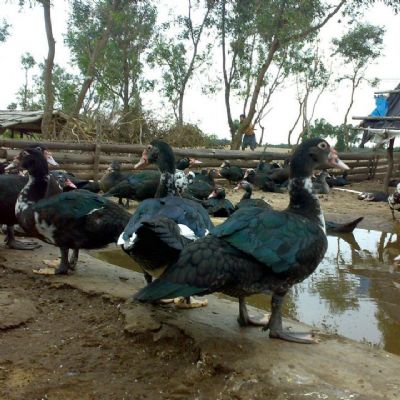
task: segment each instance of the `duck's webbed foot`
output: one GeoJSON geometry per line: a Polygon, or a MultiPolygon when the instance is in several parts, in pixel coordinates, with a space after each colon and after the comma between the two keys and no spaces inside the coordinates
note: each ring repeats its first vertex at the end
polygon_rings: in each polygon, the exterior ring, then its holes
{"type": "Polygon", "coordinates": [[[265,316],[259,320],[251,317],[249,316],[247,308],[244,297],[240,297],[239,300],[239,315],[237,319],[239,325],[243,327],[248,326],[260,326],[264,327],[267,325],[268,321],[265,316]]]}
{"type": "Polygon", "coordinates": [[[271,301],[271,315],[267,325],[264,326],[263,330],[269,330],[269,338],[280,339],[292,342],[306,344],[313,344],[318,343],[318,340],[314,337],[312,332],[309,333],[305,332],[292,332],[284,331],[282,327],[282,306],[284,298],[284,295],[280,296],[280,295],[273,294],[271,301]]]}
{"type": "Polygon", "coordinates": [[[194,298],[195,297],[181,297],[173,299],[173,302],[176,308],[187,309],[195,308],[204,307],[208,305],[208,301],[207,299],[203,300],[199,300],[194,298]]]}
{"type": "Polygon", "coordinates": [[[33,250],[41,247],[41,244],[38,243],[33,241],[19,241],[15,239],[14,228],[13,226],[7,226],[7,233],[5,239],[6,246],[11,249],[22,250],[33,250]]]}
{"type": "MultiPolygon", "coordinates": [[[[61,261],[59,262],[56,260],[44,260],[44,262],[48,267],[34,269],[33,272],[37,274],[44,275],[64,275],[68,274],[68,271],[73,269],[70,264],[68,259],[68,255],[69,249],[60,249],[61,253],[61,261]]],[[[75,255],[75,250],[74,253],[75,255]]]]}

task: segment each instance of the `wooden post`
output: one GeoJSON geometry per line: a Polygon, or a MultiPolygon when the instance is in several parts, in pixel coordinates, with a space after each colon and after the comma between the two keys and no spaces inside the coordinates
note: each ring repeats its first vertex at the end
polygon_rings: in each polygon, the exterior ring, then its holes
{"type": "Polygon", "coordinates": [[[388,193],[389,183],[392,175],[393,167],[393,154],[394,142],[394,138],[389,141],[389,143],[387,151],[387,156],[388,162],[387,171],[384,180],[383,192],[388,193]]]}
{"type": "Polygon", "coordinates": [[[96,139],[94,155],[93,162],[93,181],[97,183],[99,179],[99,168],[101,149],[101,143],[100,145],[101,139],[101,125],[99,117],[97,117],[96,120],[96,139]]]}

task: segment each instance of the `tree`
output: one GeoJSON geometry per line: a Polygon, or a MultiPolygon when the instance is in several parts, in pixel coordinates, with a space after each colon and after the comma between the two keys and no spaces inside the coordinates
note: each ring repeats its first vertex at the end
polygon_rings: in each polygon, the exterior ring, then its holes
{"type": "Polygon", "coordinates": [[[72,0],[72,9],[68,23],[68,32],[65,40],[70,49],[73,56],[73,60],[79,68],[84,78],[79,92],[74,110],[73,115],[77,117],[81,110],[89,90],[95,78],[96,67],[103,57],[105,49],[117,19],[121,17],[125,8],[131,4],[135,4],[137,1],[129,0],[101,0],[95,3],[89,3],[83,0],[72,0]]]}
{"type": "Polygon", "coordinates": [[[30,53],[25,53],[25,54],[21,56],[21,64],[22,66],[25,71],[25,80],[21,95],[22,95],[20,102],[22,110],[29,110],[30,108],[30,103],[29,99],[32,99],[32,91],[29,90],[29,86],[28,77],[29,71],[36,65],[36,61],[30,53]]]}
{"type": "Polygon", "coordinates": [[[10,33],[9,30],[10,26],[6,20],[4,19],[0,21],[0,43],[5,42],[10,33]]]}
{"type": "Polygon", "coordinates": [[[269,0],[261,2],[257,0],[244,1],[220,0],[220,20],[219,29],[222,45],[223,70],[225,93],[225,101],[232,140],[231,148],[239,149],[243,133],[253,119],[256,112],[256,108],[260,93],[265,82],[265,78],[279,50],[285,50],[291,45],[313,39],[318,31],[344,6],[346,0],[340,0],[333,4],[329,1],[320,0],[299,2],[294,0],[284,1],[269,0]],[[258,50],[260,56],[255,69],[251,86],[246,118],[235,133],[230,104],[232,85],[237,74],[239,64],[244,62],[253,36],[256,35],[256,43],[259,43],[258,50]],[[228,68],[228,57],[230,57],[230,65],[228,68]]]}
{"type": "Polygon", "coordinates": [[[303,136],[306,135],[310,128],[310,124],[313,118],[317,104],[322,94],[328,86],[331,75],[331,71],[326,68],[319,52],[318,43],[315,47],[311,47],[304,49],[296,49],[291,67],[291,71],[295,75],[297,91],[297,100],[299,104],[299,112],[295,122],[288,134],[288,145],[291,145],[291,135],[301,118],[302,123],[302,128],[297,140],[297,144],[301,141],[303,136]]]}
{"type": "Polygon", "coordinates": [[[126,138],[133,125],[140,125],[141,103],[141,93],[152,87],[152,82],[142,78],[143,66],[143,58],[152,38],[156,17],[156,11],[146,0],[135,5],[128,5],[115,22],[114,27],[104,51],[105,55],[102,62],[98,64],[96,71],[97,84],[96,89],[100,96],[111,101],[117,109],[122,103],[122,116],[119,121],[119,133],[126,138]],[[139,124],[135,124],[135,120],[139,120],[139,124]]]}
{"type": "Polygon", "coordinates": [[[43,73],[45,101],[41,129],[42,133],[44,137],[50,137],[52,132],[52,119],[54,103],[54,91],[52,79],[53,77],[53,71],[55,52],[55,42],[52,29],[51,16],[50,10],[51,6],[50,0],[38,0],[38,2],[42,4],[44,13],[45,28],[48,45],[48,54],[45,63],[44,73],[43,73]]]}
{"type": "MultiPolygon", "coordinates": [[[[187,15],[178,17],[174,24],[180,31],[178,35],[178,41],[174,38],[169,38],[160,34],[157,39],[154,50],[149,59],[152,65],[162,66],[163,70],[162,78],[163,82],[163,91],[166,97],[172,106],[174,115],[178,126],[183,127],[183,110],[184,98],[187,87],[194,71],[204,64],[210,52],[210,44],[206,45],[206,50],[200,53],[200,43],[204,30],[210,23],[210,13],[214,6],[214,0],[205,0],[203,13],[199,24],[195,26],[193,13],[200,8],[201,0],[187,0],[188,9],[187,15]]],[[[169,23],[164,25],[164,30],[170,27],[169,23]]]]}
{"type": "Polygon", "coordinates": [[[350,99],[349,104],[345,113],[343,125],[345,128],[344,138],[346,149],[349,145],[349,140],[348,117],[354,102],[354,96],[357,89],[363,81],[368,81],[372,86],[376,86],[377,80],[370,80],[366,78],[366,71],[369,65],[381,55],[383,44],[383,36],[385,31],[383,27],[373,25],[366,23],[359,23],[348,32],[340,38],[334,38],[332,42],[334,46],[334,55],[338,55],[342,57],[344,66],[352,70],[348,73],[338,78],[338,82],[349,80],[351,86],[350,93],[350,99]]]}

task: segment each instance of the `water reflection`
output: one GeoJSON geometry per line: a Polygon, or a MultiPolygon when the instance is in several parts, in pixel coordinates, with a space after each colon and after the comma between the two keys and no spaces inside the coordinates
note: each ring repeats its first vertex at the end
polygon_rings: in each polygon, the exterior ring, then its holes
{"type": "MultiPolygon", "coordinates": [[[[328,237],[329,246],[325,258],[315,273],[302,283],[293,287],[286,301],[285,314],[301,321],[353,339],[377,345],[393,353],[400,354],[400,268],[393,260],[400,252],[400,234],[379,232],[370,230],[356,229],[354,233],[328,237]]],[[[98,257],[108,262],[132,269],[137,270],[132,260],[120,250],[107,250],[96,253],[98,257]]],[[[268,309],[270,299],[262,294],[250,298],[249,303],[264,309],[268,309]]]]}

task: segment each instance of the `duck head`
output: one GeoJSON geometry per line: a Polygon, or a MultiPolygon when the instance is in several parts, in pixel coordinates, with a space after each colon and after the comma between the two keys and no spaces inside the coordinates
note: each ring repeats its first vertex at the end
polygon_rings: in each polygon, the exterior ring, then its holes
{"type": "MultiPolygon", "coordinates": [[[[35,149],[40,152],[41,152],[46,161],[47,161],[48,165],[57,166],[59,165],[54,159],[50,151],[46,148],[43,146],[38,145],[40,146],[28,146],[27,150],[31,149],[35,149]]],[[[19,155],[15,156],[13,160],[9,165],[5,167],[5,171],[7,171],[20,168],[21,166],[21,162],[22,158],[21,155],[22,151],[19,155]]]]}
{"type": "Polygon", "coordinates": [[[26,169],[30,175],[35,176],[41,176],[48,175],[49,171],[48,163],[45,157],[41,148],[37,147],[38,148],[29,148],[24,150],[20,152],[16,159],[21,167],[22,169],[26,169]]]}
{"type": "Polygon", "coordinates": [[[121,163],[118,161],[116,160],[115,159],[107,169],[107,171],[112,172],[117,172],[121,171],[121,163]]]}
{"type": "Polygon", "coordinates": [[[175,159],[174,154],[171,147],[165,142],[161,140],[153,140],[143,151],[142,156],[140,160],[134,167],[136,169],[140,169],[144,168],[147,164],[156,164],[161,172],[166,172],[175,173],[175,159]]]}
{"type": "Polygon", "coordinates": [[[221,164],[220,168],[229,168],[231,165],[229,161],[227,160],[226,160],[221,164]]]}
{"type": "Polygon", "coordinates": [[[217,186],[213,191],[208,197],[209,199],[214,198],[221,199],[225,199],[226,195],[225,190],[223,187],[217,186]]]}
{"type": "Polygon", "coordinates": [[[320,138],[312,138],[307,140],[297,147],[291,158],[290,165],[290,177],[311,177],[314,169],[324,169],[333,168],[345,170],[350,169],[338,156],[337,152],[334,148],[330,146],[328,142],[320,138]]]}

